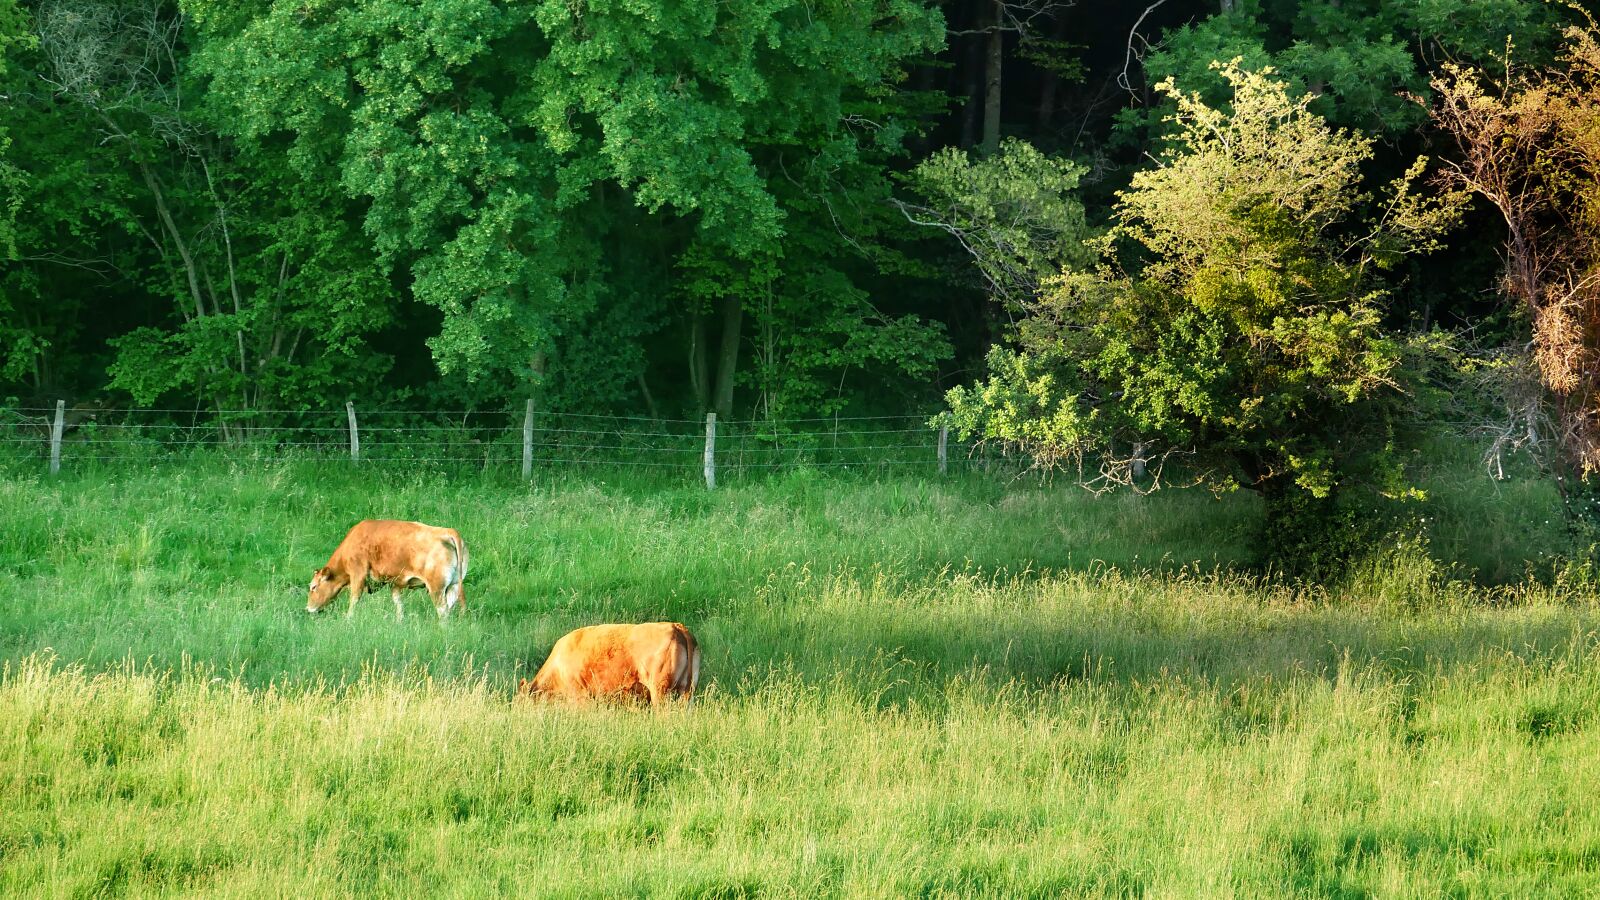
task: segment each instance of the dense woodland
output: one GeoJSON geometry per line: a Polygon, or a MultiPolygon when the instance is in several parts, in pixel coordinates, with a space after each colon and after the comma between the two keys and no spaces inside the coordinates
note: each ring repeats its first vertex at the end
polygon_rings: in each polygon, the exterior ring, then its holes
{"type": "Polygon", "coordinates": [[[1596,406],[1600,206],[1600,53],[1585,9],[1541,0],[948,0],[737,0],[721,3],[326,0],[0,0],[0,399],[231,410],[331,407],[351,398],[395,408],[503,408],[535,396],[543,409],[760,418],[945,409],[956,428],[1112,486],[1163,478],[1318,499],[1358,482],[1397,498],[1410,490],[1395,447],[1432,420],[1475,422],[1495,451],[1543,451],[1547,471],[1585,477],[1600,459],[1596,406]]]}

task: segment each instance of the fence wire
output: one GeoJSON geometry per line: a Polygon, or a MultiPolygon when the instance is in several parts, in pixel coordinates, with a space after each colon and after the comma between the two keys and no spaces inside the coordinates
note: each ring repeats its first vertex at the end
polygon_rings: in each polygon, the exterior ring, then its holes
{"type": "MultiPolygon", "coordinates": [[[[346,409],[264,410],[75,408],[62,414],[60,439],[54,437],[57,409],[36,407],[0,407],[0,459],[21,466],[47,464],[55,451],[62,470],[87,464],[170,463],[207,456],[239,461],[326,461],[364,465],[435,464],[514,472],[590,466],[703,475],[708,425],[704,420],[572,413],[550,413],[507,410],[357,410],[354,442],[346,409]]],[[[976,466],[987,468],[1002,462],[972,444],[942,436],[929,415],[909,415],[715,421],[711,458],[717,477],[804,468],[934,472],[976,466]]]]}

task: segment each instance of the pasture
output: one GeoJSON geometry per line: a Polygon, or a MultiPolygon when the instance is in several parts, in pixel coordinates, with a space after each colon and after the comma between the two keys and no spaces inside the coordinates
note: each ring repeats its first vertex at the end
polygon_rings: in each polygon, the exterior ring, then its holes
{"type": "Polygon", "coordinates": [[[1491,485],[1460,459],[1439,467],[1418,520],[1426,538],[1386,547],[1341,584],[1296,587],[1249,573],[1252,501],[1193,492],[1093,497],[1067,485],[990,477],[878,478],[801,470],[718,488],[590,473],[524,483],[467,472],[359,470],[336,464],[222,462],[201,457],[185,463],[111,465],[50,479],[20,465],[0,473],[0,891],[7,895],[444,896],[1430,896],[1567,895],[1600,889],[1599,611],[1592,590],[1549,569],[1564,540],[1548,490],[1528,479],[1491,485]],[[510,693],[562,633],[584,623],[683,620],[704,648],[702,692],[690,712],[513,705],[510,693]],[[370,594],[352,617],[304,614],[306,582],[356,519],[406,517],[459,528],[472,550],[466,617],[439,624],[419,590],[397,624],[385,590],[370,594]]]}

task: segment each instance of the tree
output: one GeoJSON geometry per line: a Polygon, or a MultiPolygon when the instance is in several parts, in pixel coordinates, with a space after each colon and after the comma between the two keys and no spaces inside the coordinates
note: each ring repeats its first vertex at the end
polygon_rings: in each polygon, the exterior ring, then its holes
{"type": "MultiPolygon", "coordinates": [[[[869,232],[845,232],[841,212],[885,179],[882,161],[900,148],[907,126],[896,117],[892,85],[903,77],[902,64],[938,46],[943,25],[935,12],[912,0],[818,5],[792,0],[747,0],[717,4],[644,3],[615,6],[547,2],[507,5],[486,0],[368,0],[335,7],[191,0],[202,41],[196,63],[242,138],[286,141],[301,178],[333,183],[365,208],[362,224],[381,267],[408,281],[412,295],[443,315],[440,330],[427,342],[443,375],[477,382],[479,394],[558,389],[563,403],[614,403],[601,389],[632,390],[645,365],[639,334],[679,325],[697,405],[730,410],[750,313],[792,268],[824,266],[851,280],[843,246],[870,263],[869,232]],[[801,237],[832,242],[827,254],[788,259],[801,237]],[[730,277],[709,291],[705,270],[730,277]]],[[[855,327],[869,331],[880,326],[858,306],[855,327]]]]}
{"type": "Polygon", "coordinates": [[[1185,476],[1223,491],[1242,486],[1265,494],[1275,527],[1358,481],[1397,489],[1397,460],[1388,446],[1396,403],[1400,342],[1381,326],[1385,292],[1376,274],[1411,253],[1431,249],[1459,213],[1459,195],[1421,198],[1412,189],[1424,160],[1390,187],[1374,215],[1360,222],[1360,167],[1371,155],[1371,140],[1328,125],[1268,70],[1250,73],[1234,61],[1217,69],[1233,92],[1226,110],[1212,106],[1200,94],[1160,85],[1174,99],[1173,142],[1155,167],[1140,171],[1117,201],[1114,228],[1099,244],[1101,263],[1091,270],[1066,269],[1029,302],[1013,346],[993,350],[986,380],[948,393],[956,430],[1028,451],[1045,466],[1075,465],[1091,486],[1131,485],[1146,458],[1156,460],[1155,485],[1174,477],[1161,463],[1180,457],[1185,476]]]}
{"type": "MultiPolygon", "coordinates": [[[[386,323],[386,288],[378,274],[354,256],[349,211],[327,186],[295,178],[271,147],[241,146],[222,133],[205,97],[189,76],[184,20],[179,10],[159,0],[113,3],[90,0],[51,0],[37,7],[41,79],[54,93],[31,110],[45,118],[63,110],[68,123],[107,150],[103,161],[126,168],[133,176],[110,219],[138,235],[155,264],[139,267],[151,292],[173,300],[165,314],[110,339],[118,358],[108,367],[112,386],[129,392],[142,404],[179,390],[217,405],[248,409],[285,402],[303,403],[334,385],[357,383],[384,369],[384,356],[356,352],[361,337],[386,323]]],[[[112,245],[107,235],[96,250],[112,245]]]]}
{"type": "MultiPolygon", "coordinates": [[[[1447,170],[1446,182],[1484,198],[1500,213],[1506,228],[1503,292],[1519,306],[1531,329],[1528,350],[1555,411],[1557,468],[1581,480],[1600,474],[1600,30],[1590,18],[1587,28],[1568,28],[1566,49],[1555,66],[1543,71],[1508,65],[1503,77],[1488,81],[1477,71],[1451,65],[1433,84],[1441,100],[1433,111],[1436,122],[1456,140],[1462,157],[1447,170]]],[[[1528,414],[1528,423],[1540,421],[1538,414],[1528,414]]]]}

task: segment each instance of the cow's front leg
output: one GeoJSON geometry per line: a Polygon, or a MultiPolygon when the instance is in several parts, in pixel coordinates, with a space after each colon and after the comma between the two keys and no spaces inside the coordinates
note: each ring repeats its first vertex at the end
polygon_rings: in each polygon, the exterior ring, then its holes
{"type": "Polygon", "coordinates": [[[365,588],[367,574],[365,570],[352,573],[350,585],[350,599],[346,614],[347,618],[352,616],[355,608],[365,588]]]}
{"type": "Polygon", "coordinates": [[[397,622],[403,620],[403,605],[402,598],[403,588],[401,584],[397,583],[391,587],[392,599],[394,604],[397,622]]]}

